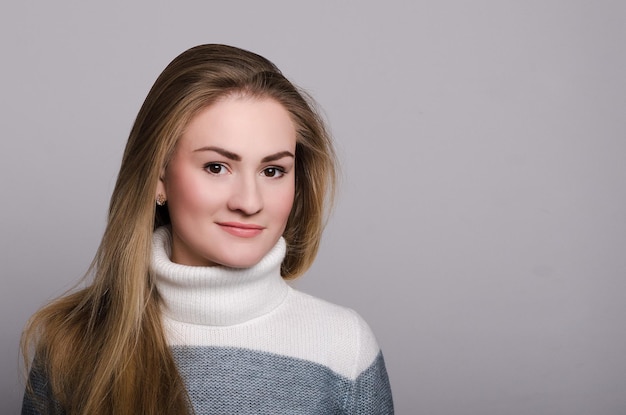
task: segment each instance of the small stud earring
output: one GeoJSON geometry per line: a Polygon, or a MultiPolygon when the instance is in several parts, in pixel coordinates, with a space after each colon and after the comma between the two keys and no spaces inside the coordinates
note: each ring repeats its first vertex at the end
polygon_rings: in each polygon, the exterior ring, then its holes
{"type": "Polygon", "coordinates": [[[156,200],[156,204],[159,206],[163,206],[165,204],[166,200],[165,196],[163,194],[159,193],[157,196],[156,200]]]}

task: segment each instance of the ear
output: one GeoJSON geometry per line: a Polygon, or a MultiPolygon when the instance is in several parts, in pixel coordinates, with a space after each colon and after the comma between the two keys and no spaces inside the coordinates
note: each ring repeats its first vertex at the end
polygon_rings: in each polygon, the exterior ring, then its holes
{"type": "Polygon", "coordinates": [[[164,196],[166,200],[167,199],[167,195],[165,181],[165,168],[162,168],[160,172],[155,194],[155,200],[160,195],[164,196]]]}

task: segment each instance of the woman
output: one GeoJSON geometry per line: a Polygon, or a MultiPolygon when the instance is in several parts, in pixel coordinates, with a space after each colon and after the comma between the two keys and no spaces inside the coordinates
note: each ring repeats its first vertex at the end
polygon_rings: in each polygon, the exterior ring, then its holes
{"type": "Polygon", "coordinates": [[[185,52],[172,61],[155,82],[138,115],[128,140],[112,198],[106,230],[92,267],[95,279],[89,287],[56,300],[33,316],[23,335],[23,350],[27,363],[34,354],[22,414],[158,414],[287,413],[310,414],[343,413],[376,414],[394,412],[383,358],[369,327],[356,313],[293,290],[285,281],[301,275],[311,264],[319,247],[327,199],[332,198],[335,178],[335,159],[331,141],[321,120],[304,94],[291,84],[271,62],[254,53],[223,45],[200,45],[185,52]]]}

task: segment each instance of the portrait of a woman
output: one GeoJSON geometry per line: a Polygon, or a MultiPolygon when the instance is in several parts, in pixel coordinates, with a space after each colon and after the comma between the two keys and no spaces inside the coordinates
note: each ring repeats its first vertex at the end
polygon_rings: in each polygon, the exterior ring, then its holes
{"type": "Polygon", "coordinates": [[[304,274],[315,258],[335,188],[337,163],[331,138],[310,97],[285,78],[275,65],[257,54],[229,46],[213,44],[193,47],[175,58],[158,77],[139,112],[129,136],[110,204],[105,232],[91,268],[92,283],[57,299],[34,314],[24,333],[21,346],[30,372],[21,413],[33,414],[393,414],[391,392],[382,354],[369,327],[357,313],[293,289],[286,281],[304,274]]]}

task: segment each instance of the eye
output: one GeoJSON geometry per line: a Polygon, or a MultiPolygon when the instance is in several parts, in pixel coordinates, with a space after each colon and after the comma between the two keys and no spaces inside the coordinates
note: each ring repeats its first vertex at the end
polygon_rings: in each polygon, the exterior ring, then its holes
{"type": "Polygon", "coordinates": [[[276,167],[268,167],[262,171],[262,174],[267,177],[273,178],[277,178],[282,177],[285,173],[285,172],[282,168],[276,167]]]}
{"type": "Polygon", "coordinates": [[[223,164],[217,163],[207,163],[204,167],[206,171],[214,175],[222,175],[227,173],[227,169],[226,168],[223,164]]]}

